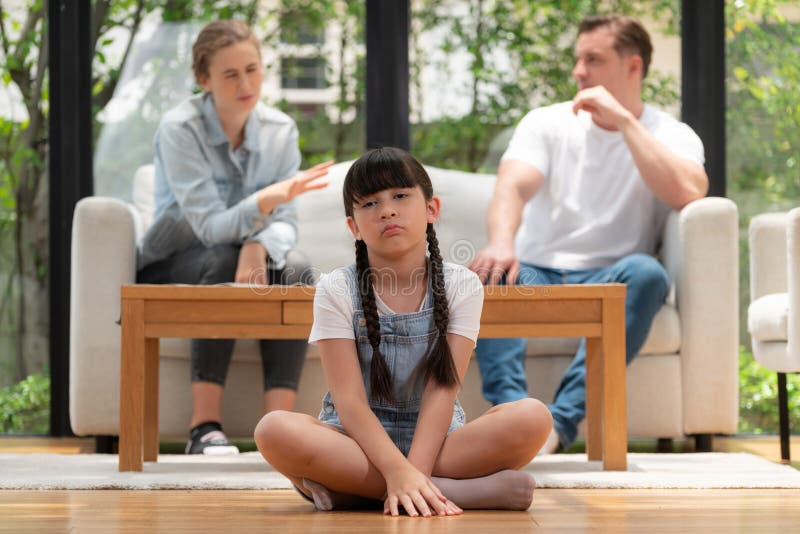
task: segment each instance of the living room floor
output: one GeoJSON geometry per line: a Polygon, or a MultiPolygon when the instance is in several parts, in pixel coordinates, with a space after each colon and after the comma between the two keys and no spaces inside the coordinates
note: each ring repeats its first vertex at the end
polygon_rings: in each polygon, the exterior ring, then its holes
{"type": "MultiPolygon", "coordinates": [[[[350,512],[314,513],[307,502],[289,490],[205,491],[132,491],[110,490],[38,491],[0,490],[0,529],[16,532],[79,532],[96,530],[106,532],[153,532],[182,530],[198,532],[278,531],[327,532],[362,532],[389,531],[395,533],[458,532],[462,534],[500,529],[504,532],[606,530],[617,532],[640,531],[732,531],[747,532],[793,531],[800,523],[800,490],[681,490],[541,489],[536,492],[533,507],[527,512],[468,511],[461,517],[431,519],[387,518],[376,512],[350,512]]],[[[0,437],[0,453],[50,452],[70,454],[93,451],[94,440],[77,438],[0,437]]],[[[714,437],[714,451],[719,452],[752,452],[774,461],[779,459],[778,437],[774,436],[742,437],[714,437]]],[[[800,437],[793,437],[792,457],[800,459],[800,437]]],[[[685,450],[689,444],[679,441],[675,445],[676,450],[685,450]]]]}

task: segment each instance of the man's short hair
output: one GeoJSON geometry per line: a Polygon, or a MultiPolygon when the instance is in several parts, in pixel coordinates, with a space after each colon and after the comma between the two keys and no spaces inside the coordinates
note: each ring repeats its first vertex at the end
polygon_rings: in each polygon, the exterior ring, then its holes
{"type": "Polygon", "coordinates": [[[638,20],[629,16],[617,14],[592,15],[583,19],[580,24],[578,34],[589,32],[601,27],[607,27],[614,35],[614,49],[619,54],[633,53],[639,55],[642,60],[642,79],[647,75],[652,55],[653,49],[649,34],[638,20]]]}

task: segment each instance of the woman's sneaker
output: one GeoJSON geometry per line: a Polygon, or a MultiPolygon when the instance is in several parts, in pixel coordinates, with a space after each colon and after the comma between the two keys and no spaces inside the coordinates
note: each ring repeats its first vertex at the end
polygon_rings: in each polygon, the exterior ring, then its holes
{"type": "Polygon", "coordinates": [[[195,426],[190,433],[190,438],[187,443],[185,453],[190,454],[221,455],[239,454],[238,448],[230,443],[222,430],[221,424],[214,422],[208,422],[195,426]]]}

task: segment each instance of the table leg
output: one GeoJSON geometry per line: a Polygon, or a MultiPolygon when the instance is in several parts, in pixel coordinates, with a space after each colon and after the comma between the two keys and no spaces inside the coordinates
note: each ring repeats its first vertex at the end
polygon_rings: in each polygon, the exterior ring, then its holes
{"type": "Polygon", "coordinates": [[[587,436],[586,451],[589,460],[601,460],[603,456],[603,390],[602,372],[603,368],[603,355],[602,338],[586,338],[586,375],[585,379],[586,389],[586,397],[585,402],[587,425],[587,436]]]}
{"type": "Polygon", "coordinates": [[[604,470],[627,470],[626,380],[625,341],[625,298],[608,298],[603,300],[603,393],[604,397],[603,408],[603,448],[604,470]]]}
{"type": "Polygon", "coordinates": [[[146,338],[145,343],[145,373],[144,396],[144,461],[157,461],[158,449],[158,429],[159,377],[159,338],[146,338]]]}
{"type": "Polygon", "coordinates": [[[121,313],[121,342],[119,452],[119,471],[142,471],[142,441],[145,350],[144,323],[144,305],[142,300],[129,300],[123,299],[121,313]]]}

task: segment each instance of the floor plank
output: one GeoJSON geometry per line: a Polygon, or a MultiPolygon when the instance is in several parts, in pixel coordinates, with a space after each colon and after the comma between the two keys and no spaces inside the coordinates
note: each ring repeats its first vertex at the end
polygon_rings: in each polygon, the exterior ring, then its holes
{"type": "Polygon", "coordinates": [[[65,438],[34,436],[2,436],[0,439],[0,453],[45,453],[68,454],[78,454],[93,453],[95,450],[95,442],[93,438],[65,438]]]}
{"type": "Polygon", "coordinates": [[[173,531],[220,532],[258,531],[263,532],[372,532],[385,530],[398,533],[423,534],[430,532],[474,533],[567,530],[612,530],[616,532],[652,530],[655,525],[662,531],[792,531],[800,522],[800,493],[777,490],[550,490],[537,490],[533,508],[527,512],[466,511],[463,516],[446,518],[388,518],[377,512],[315,512],[310,504],[288,490],[255,491],[0,491],[0,515],[3,519],[1,528],[16,532],[79,532],[97,530],[105,532],[169,532],[173,531]]]}
{"type": "MultiPolygon", "coordinates": [[[[744,436],[722,437],[714,438],[714,443],[713,448],[715,452],[746,452],[758,455],[774,462],[781,462],[780,445],[779,437],[772,435],[765,436],[759,435],[757,436],[744,436]]],[[[793,436],[790,442],[790,456],[794,467],[800,469],[800,436],[793,436]]]]}

